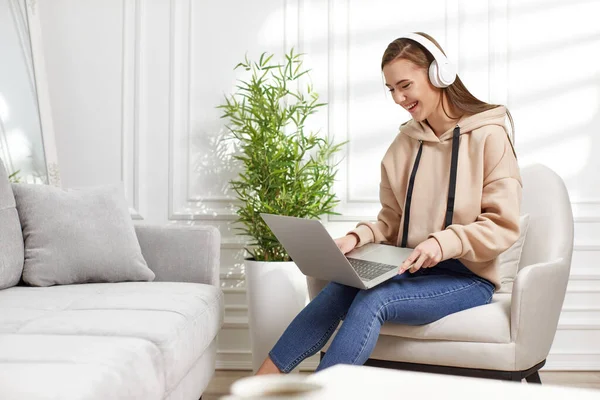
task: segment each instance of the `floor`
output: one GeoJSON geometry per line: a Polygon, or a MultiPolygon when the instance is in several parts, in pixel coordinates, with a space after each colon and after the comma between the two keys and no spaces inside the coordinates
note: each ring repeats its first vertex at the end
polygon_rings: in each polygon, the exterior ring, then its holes
{"type": "MultiPolygon", "coordinates": [[[[599,390],[599,399],[600,397],[600,371],[588,372],[557,372],[553,371],[545,372],[541,371],[540,375],[544,385],[555,385],[576,387],[585,388],[590,388],[599,390]]],[[[202,397],[202,400],[217,400],[221,397],[229,393],[229,386],[236,380],[251,374],[251,371],[234,371],[218,370],[209,385],[202,397]]]]}

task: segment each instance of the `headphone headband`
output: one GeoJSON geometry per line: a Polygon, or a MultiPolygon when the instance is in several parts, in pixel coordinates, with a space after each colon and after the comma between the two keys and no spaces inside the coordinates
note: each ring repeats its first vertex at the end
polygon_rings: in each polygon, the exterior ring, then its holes
{"type": "Polygon", "coordinates": [[[406,38],[417,42],[427,49],[438,63],[449,63],[448,59],[436,45],[424,36],[414,33],[409,33],[400,37],[406,38]]]}
{"type": "Polygon", "coordinates": [[[414,33],[408,33],[400,37],[412,40],[422,45],[427,50],[430,52],[434,59],[430,66],[429,73],[430,80],[434,86],[441,88],[447,87],[453,83],[456,78],[456,68],[437,46],[427,38],[421,35],[414,33]]]}

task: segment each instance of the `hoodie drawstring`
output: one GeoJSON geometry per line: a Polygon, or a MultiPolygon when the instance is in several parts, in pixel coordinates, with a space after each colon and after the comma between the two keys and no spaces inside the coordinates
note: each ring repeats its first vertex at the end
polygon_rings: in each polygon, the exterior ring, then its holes
{"type": "Polygon", "coordinates": [[[449,188],[448,195],[447,206],[444,229],[445,229],[452,224],[454,207],[455,199],[456,181],[457,173],[458,155],[459,145],[460,127],[457,125],[454,130],[453,134],[451,167],[450,174],[449,188]]]}
{"type": "Polygon", "coordinates": [[[401,247],[406,247],[408,234],[410,211],[411,203],[415,177],[417,172],[422,152],[423,145],[423,141],[419,140],[420,144],[419,148],[413,167],[410,177],[405,205],[404,214],[405,216],[404,221],[402,241],[401,247]]]}
{"type": "MultiPolygon", "coordinates": [[[[460,128],[458,125],[454,128],[452,140],[452,150],[449,186],[444,228],[445,229],[452,224],[455,199],[456,182],[458,161],[458,154],[460,138],[460,128]]],[[[419,140],[420,144],[410,177],[404,211],[404,223],[401,247],[406,247],[407,245],[410,215],[410,210],[415,177],[417,172],[422,152],[423,145],[423,141],[419,140]]]]}

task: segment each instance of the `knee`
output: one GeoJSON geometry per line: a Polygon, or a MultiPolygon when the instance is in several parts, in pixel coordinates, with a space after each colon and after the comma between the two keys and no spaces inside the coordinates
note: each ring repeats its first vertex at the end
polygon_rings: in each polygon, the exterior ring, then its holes
{"type": "Polygon", "coordinates": [[[318,298],[323,301],[325,301],[330,304],[332,303],[340,305],[347,309],[350,305],[355,297],[359,289],[351,287],[341,284],[334,282],[330,282],[324,287],[315,300],[318,298]]]}
{"type": "Polygon", "coordinates": [[[339,298],[350,297],[354,298],[359,290],[359,289],[341,284],[336,282],[330,282],[322,289],[321,293],[335,298],[339,298]]]}
{"type": "Polygon", "coordinates": [[[349,311],[349,315],[352,314],[360,315],[364,318],[365,315],[370,315],[378,319],[383,323],[387,318],[385,310],[385,301],[375,290],[361,290],[356,296],[349,311]]]}

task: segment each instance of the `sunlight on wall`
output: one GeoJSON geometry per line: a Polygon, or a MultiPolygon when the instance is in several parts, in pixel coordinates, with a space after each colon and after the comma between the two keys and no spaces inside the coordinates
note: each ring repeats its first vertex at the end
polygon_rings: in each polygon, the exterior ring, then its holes
{"type": "Polygon", "coordinates": [[[31,151],[32,145],[27,136],[22,130],[18,129],[13,129],[6,132],[6,139],[8,146],[10,150],[11,157],[15,165],[33,156],[31,151]]]}
{"type": "Polygon", "coordinates": [[[555,142],[550,145],[540,146],[540,149],[528,151],[526,155],[519,156],[519,164],[521,168],[534,163],[541,163],[552,167],[558,174],[567,179],[578,175],[588,162],[591,155],[592,147],[592,141],[590,135],[571,137],[555,142]]]}
{"type": "Polygon", "coordinates": [[[538,118],[522,118],[518,120],[517,132],[526,132],[521,137],[517,136],[517,145],[529,144],[533,142],[543,146],[549,139],[553,140],[556,136],[567,137],[581,133],[574,130],[590,123],[596,118],[600,107],[600,94],[599,89],[588,84],[587,86],[569,90],[565,89],[550,96],[542,96],[538,99],[529,101],[518,108],[518,113],[522,115],[534,116],[537,114],[538,118]],[[575,105],[573,114],[565,111],[567,105],[575,105]]]}
{"type": "MultiPolygon", "coordinates": [[[[284,17],[284,9],[278,8],[277,10],[271,11],[269,15],[264,20],[264,22],[257,34],[257,36],[259,47],[263,46],[269,48],[282,43],[282,39],[281,34],[283,33],[282,28],[283,28],[282,21],[284,17]]],[[[248,55],[253,57],[258,55],[248,55]]]]}
{"type": "Polygon", "coordinates": [[[600,71],[594,57],[600,44],[600,32],[597,21],[600,10],[600,1],[552,2],[548,4],[539,0],[525,0],[510,4],[509,39],[509,106],[516,123],[516,145],[521,167],[534,162],[544,164],[556,171],[564,179],[572,198],[597,198],[597,188],[589,183],[598,178],[593,171],[598,168],[598,160],[591,155],[597,152],[598,140],[595,128],[600,120],[600,71]],[[532,30],[533,16],[536,28],[532,30]]]}
{"type": "Polygon", "coordinates": [[[5,124],[9,119],[10,115],[8,105],[3,95],[0,92],[0,121],[5,124]]]}

